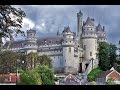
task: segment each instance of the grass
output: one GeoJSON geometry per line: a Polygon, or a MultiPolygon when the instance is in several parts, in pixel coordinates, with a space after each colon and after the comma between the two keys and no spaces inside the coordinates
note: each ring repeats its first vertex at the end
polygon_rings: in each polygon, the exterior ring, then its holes
{"type": "Polygon", "coordinates": [[[97,77],[98,76],[103,72],[100,68],[96,68],[92,70],[88,75],[88,81],[92,82],[93,80],[94,82],[97,77]]]}

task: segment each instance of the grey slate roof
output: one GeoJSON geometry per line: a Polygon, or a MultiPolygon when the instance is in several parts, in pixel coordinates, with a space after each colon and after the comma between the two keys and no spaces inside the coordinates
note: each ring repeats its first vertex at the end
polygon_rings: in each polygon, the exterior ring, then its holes
{"type": "MultiPolygon", "coordinates": [[[[63,37],[61,36],[50,36],[48,37],[38,38],[37,40],[37,44],[38,46],[43,45],[47,44],[46,45],[58,44],[62,44],[63,37]]],[[[25,43],[26,44],[25,40],[20,40],[22,41],[15,41],[11,43],[10,48],[20,48],[24,47],[25,43]]],[[[9,44],[9,42],[6,42],[4,46],[3,47],[3,48],[7,48],[9,44]]],[[[35,44],[36,43],[28,42],[31,44],[35,44]]]]}
{"type": "Polygon", "coordinates": [[[101,24],[98,24],[97,28],[96,26],[96,31],[100,31],[104,32],[103,28],[102,28],[101,24]]]}
{"type": "Polygon", "coordinates": [[[84,22],[84,26],[90,25],[88,26],[94,26],[94,19],[89,17],[88,17],[85,23],[84,22]]]}
{"type": "Polygon", "coordinates": [[[97,77],[97,78],[101,78],[105,77],[114,70],[107,70],[109,71],[104,71],[102,74],[97,77]]]}
{"type": "Polygon", "coordinates": [[[71,32],[70,27],[69,29],[69,25],[68,27],[64,27],[63,33],[66,32],[71,32]]]}

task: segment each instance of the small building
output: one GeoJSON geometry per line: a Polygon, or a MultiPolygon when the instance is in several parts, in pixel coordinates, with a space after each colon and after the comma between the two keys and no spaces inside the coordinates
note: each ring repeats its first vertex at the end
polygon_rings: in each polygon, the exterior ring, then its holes
{"type": "Polygon", "coordinates": [[[18,75],[15,73],[12,73],[8,74],[0,74],[0,85],[16,85],[16,84],[19,79],[18,75]]]}
{"type": "Polygon", "coordinates": [[[96,82],[100,84],[105,84],[106,81],[110,78],[112,78],[116,84],[120,84],[120,73],[118,72],[112,67],[110,70],[106,71],[104,71],[101,75],[97,77],[96,82]]]}
{"type": "Polygon", "coordinates": [[[60,83],[60,85],[81,85],[81,83],[80,79],[75,76],[75,75],[70,74],[66,76],[60,83]]]}

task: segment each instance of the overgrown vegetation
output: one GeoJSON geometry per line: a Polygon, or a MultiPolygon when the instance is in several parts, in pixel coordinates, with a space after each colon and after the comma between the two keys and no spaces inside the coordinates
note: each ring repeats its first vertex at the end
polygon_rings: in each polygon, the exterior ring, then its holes
{"type": "Polygon", "coordinates": [[[95,81],[95,79],[103,72],[100,68],[96,68],[92,70],[88,75],[88,81],[93,82],[91,81],[95,81]]]}
{"type": "Polygon", "coordinates": [[[106,42],[100,42],[99,45],[98,50],[99,54],[98,52],[99,65],[100,69],[104,70],[104,71],[108,70],[112,67],[113,67],[116,62],[116,56],[117,58],[116,52],[117,48],[114,44],[110,44],[106,42]]]}

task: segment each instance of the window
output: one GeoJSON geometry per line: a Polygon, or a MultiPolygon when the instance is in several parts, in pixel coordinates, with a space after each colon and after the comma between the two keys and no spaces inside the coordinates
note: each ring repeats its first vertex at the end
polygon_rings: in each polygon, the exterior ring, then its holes
{"type": "Polygon", "coordinates": [[[92,56],[92,52],[90,52],[90,56],[92,56]]]}
{"type": "Polygon", "coordinates": [[[84,45],[84,50],[86,50],[86,45],[84,45]]]}
{"type": "Polygon", "coordinates": [[[71,52],[71,47],[69,47],[69,52],[71,52]]]}

